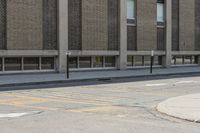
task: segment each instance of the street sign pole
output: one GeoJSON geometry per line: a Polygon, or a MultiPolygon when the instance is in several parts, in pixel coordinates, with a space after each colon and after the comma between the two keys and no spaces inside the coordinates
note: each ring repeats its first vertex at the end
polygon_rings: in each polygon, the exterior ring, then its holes
{"type": "Polygon", "coordinates": [[[69,52],[66,53],[67,59],[67,68],[66,72],[67,78],[68,80],[70,78],[69,73],[69,56],[72,54],[69,52]]]}
{"type": "Polygon", "coordinates": [[[151,60],[150,73],[152,74],[153,73],[153,69],[154,59],[154,51],[152,49],[151,54],[151,60]]]}

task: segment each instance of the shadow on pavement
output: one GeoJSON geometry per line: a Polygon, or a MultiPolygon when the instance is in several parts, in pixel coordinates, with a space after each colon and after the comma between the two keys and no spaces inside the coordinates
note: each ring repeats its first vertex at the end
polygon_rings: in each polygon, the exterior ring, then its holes
{"type": "Polygon", "coordinates": [[[199,77],[200,75],[200,73],[195,73],[197,74],[182,74],[178,75],[160,76],[155,76],[155,75],[151,77],[149,76],[145,77],[141,77],[125,78],[112,78],[114,79],[109,78],[105,78],[90,80],[75,81],[71,82],[59,81],[52,82],[36,83],[18,84],[9,85],[3,86],[0,87],[0,91],[7,91],[24,90],[41,89],[59,88],[64,87],[87,86],[94,85],[107,84],[124,83],[132,82],[143,81],[157,80],[170,79],[176,78],[193,77],[199,77]]]}

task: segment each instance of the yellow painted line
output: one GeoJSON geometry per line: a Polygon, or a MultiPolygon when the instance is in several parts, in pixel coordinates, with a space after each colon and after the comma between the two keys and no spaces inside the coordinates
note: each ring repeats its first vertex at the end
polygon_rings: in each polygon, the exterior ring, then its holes
{"type": "Polygon", "coordinates": [[[17,98],[13,99],[5,100],[0,100],[0,103],[9,103],[24,104],[32,104],[36,103],[51,102],[55,102],[70,103],[88,104],[97,105],[108,105],[108,103],[100,103],[99,101],[99,103],[91,101],[81,101],[77,100],[65,99],[59,99],[56,97],[47,96],[47,98],[43,98],[28,96],[21,96],[13,94],[7,94],[7,96],[12,96],[17,98]]]}
{"type": "Polygon", "coordinates": [[[91,107],[87,108],[75,109],[69,110],[67,111],[80,113],[83,112],[98,113],[109,113],[118,111],[122,109],[123,108],[117,107],[111,105],[109,106],[105,106],[91,107]]]}
{"type": "MultiPolygon", "coordinates": [[[[56,95],[55,96],[49,95],[43,95],[42,97],[47,99],[52,100],[51,98],[54,98],[54,100],[59,98],[60,99],[64,100],[68,100],[68,102],[73,102],[85,104],[85,103],[92,104],[99,104],[97,105],[102,104],[108,104],[108,102],[106,101],[102,101],[102,99],[106,99],[104,98],[103,98],[100,100],[94,99],[89,100],[87,95],[87,99],[85,99],[81,98],[81,97],[80,95],[72,98],[70,94],[66,95],[59,95],[64,97],[60,97],[56,95]]],[[[12,96],[21,97],[19,96],[23,96],[25,95],[20,95],[12,94],[12,96]]],[[[41,97],[40,94],[39,96],[35,96],[37,97],[41,97]]],[[[29,96],[27,97],[31,97],[33,96],[29,96]]],[[[29,95],[28,92],[27,95],[29,95]]],[[[10,94],[9,96],[11,96],[10,94]]]]}
{"type": "MultiPolygon", "coordinates": [[[[139,95],[154,96],[167,96],[165,95],[170,96],[175,96],[179,93],[171,92],[139,92],[139,95]]],[[[138,93],[138,92],[137,91],[137,93],[138,93]]]]}

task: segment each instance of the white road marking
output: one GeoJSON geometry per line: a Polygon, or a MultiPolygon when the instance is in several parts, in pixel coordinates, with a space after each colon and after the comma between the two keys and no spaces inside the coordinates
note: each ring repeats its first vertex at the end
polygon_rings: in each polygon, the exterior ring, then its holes
{"type": "Polygon", "coordinates": [[[160,86],[164,86],[168,84],[165,83],[162,83],[158,84],[147,84],[144,86],[149,87],[160,86]]]}
{"type": "Polygon", "coordinates": [[[174,84],[184,84],[197,83],[199,81],[191,81],[187,80],[189,81],[179,81],[174,84]]]}
{"type": "Polygon", "coordinates": [[[0,118],[11,118],[20,117],[30,114],[28,113],[10,113],[8,114],[0,114],[0,118]]]}
{"type": "Polygon", "coordinates": [[[8,114],[4,113],[5,114],[1,113],[0,114],[0,118],[15,118],[29,115],[33,115],[42,113],[44,111],[31,111],[33,112],[29,112],[17,113],[6,113],[8,114]]]}

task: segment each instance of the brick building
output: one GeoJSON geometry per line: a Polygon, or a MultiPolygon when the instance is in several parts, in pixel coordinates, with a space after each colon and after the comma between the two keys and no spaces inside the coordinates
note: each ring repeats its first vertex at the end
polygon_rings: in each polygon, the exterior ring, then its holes
{"type": "Polygon", "coordinates": [[[122,69],[139,68],[149,66],[151,51],[155,50],[155,66],[166,67],[174,66],[199,65],[200,49],[200,0],[0,0],[0,73],[51,71],[65,72],[67,64],[66,53],[69,50],[71,53],[69,61],[69,66],[71,70],[122,69]]]}

